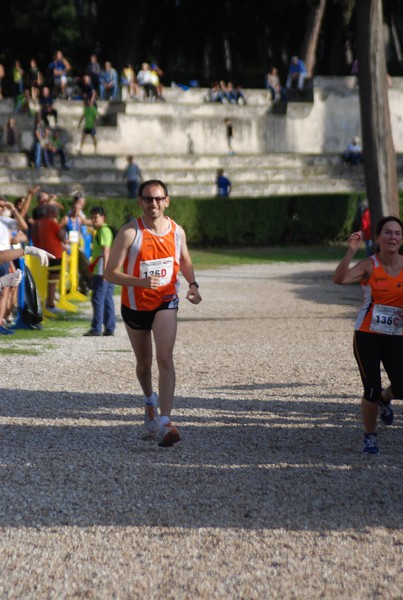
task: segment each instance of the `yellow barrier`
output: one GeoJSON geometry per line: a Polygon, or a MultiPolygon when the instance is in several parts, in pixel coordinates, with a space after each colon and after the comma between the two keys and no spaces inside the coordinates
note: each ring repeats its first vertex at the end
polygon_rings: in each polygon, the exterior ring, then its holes
{"type": "MultiPolygon", "coordinates": [[[[78,291],[79,275],[79,241],[70,243],[70,257],[65,250],[62,256],[59,283],[59,300],[55,303],[59,309],[71,312],[77,312],[78,308],[69,300],[82,301],[89,301],[88,297],[78,291]]],[[[48,284],[48,267],[41,267],[39,258],[27,255],[25,257],[25,263],[30,269],[35,282],[42,305],[43,317],[56,318],[58,315],[51,312],[46,308],[46,303],[48,284]]]]}
{"type": "Polygon", "coordinates": [[[67,300],[67,293],[68,267],[67,269],[68,256],[65,250],[62,255],[59,286],[59,300],[56,304],[59,309],[65,310],[69,312],[77,312],[78,310],[77,306],[76,306],[67,300]]]}
{"type": "Polygon", "coordinates": [[[48,282],[48,270],[46,266],[41,266],[39,258],[25,254],[24,259],[26,264],[30,270],[34,279],[35,283],[42,306],[42,313],[44,317],[53,318],[57,318],[57,315],[49,311],[46,307],[46,302],[48,282]]]}
{"type": "Polygon", "coordinates": [[[68,300],[84,301],[88,301],[88,297],[78,291],[79,275],[79,242],[72,242],[70,245],[70,258],[69,262],[70,272],[69,270],[70,278],[70,291],[65,295],[68,300]]]}

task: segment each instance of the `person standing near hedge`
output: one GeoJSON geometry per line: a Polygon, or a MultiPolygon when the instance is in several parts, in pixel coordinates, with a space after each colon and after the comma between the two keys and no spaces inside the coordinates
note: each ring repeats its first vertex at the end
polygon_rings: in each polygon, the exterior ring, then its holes
{"type": "Polygon", "coordinates": [[[232,187],[231,181],[225,176],[223,168],[217,170],[216,178],[217,196],[225,197],[229,197],[232,187]]]}
{"type": "Polygon", "coordinates": [[[89,266],[91,272],[93,273],[91,283],[91,301],[93,310],[93,314],[90,330],[83,335],[86,336],[113,336],[115,329],[114,285],[104,279],[104,273],[109,261],[110,252],[114,237],[113,230],[106,224],[106,215],[102,206],[95,206],[90,211],[90,217],[92,225],[96,232],[93,239],[92,254],[92,260],[89,266]]]}
{"type": "Polygon", "coordinates": [[[171,446],[180,440],[179,430],[171,424],[171,415],[175,386],[175,372],[173,360],[173,351],[177,328],[179,270],[190,285],[186,297],[193,304],[199,304],[202,300],[189,253],[184,229],[164,214],[170,202],[167,186],[160,180],[148,180],[140,184],[138,202],[142,210],[142,216],[132,220],[120,229],[112,248],[104,275],[108,281],[122,286],[122,301],[121,312],[136,359],[136,374],[144,394],[146,430],[157,435],[159,446],[166,447],[171,446]],[[154,339],[159,377],[159,396],[152,390],[152,359],[153,353],[151,331],[154,339]],[[158,411],[158,402],[160,407],[160,417],[158,411]]]}

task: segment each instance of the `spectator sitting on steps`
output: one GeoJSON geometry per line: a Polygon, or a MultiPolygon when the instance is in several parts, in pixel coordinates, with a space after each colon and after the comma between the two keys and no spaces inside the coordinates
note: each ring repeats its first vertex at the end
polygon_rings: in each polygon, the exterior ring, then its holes
{"type": "Polygon", "coordinates": [[[112,64],[109,60],[105,62],[105,67],[100,76],[100,100],[118,100],[119,92],[119,81],[118,74],[115,68],[113,68],[112,64]]]}
{"type": "Polygon", "coordinates": [[[276,103],[279,102],[286,102],[286,88],[282,87],[277,67],[273,67],[266,77],[265,87],[270,91],[272,101],[276,103]]]}
{"type": "Polygon", "coordinates": [[[222,103],[223,101],[223,96],[224,98],[222,87],[219,82],[213,82],[210,87],[205,99],[205,102],[222,103]]]}
{"type": "Polygon", "coordinates": [[[362,146],[360,145],[360,141],[359,137],[354,137],[352,141],[348,144],[342,156],[342,159],[345,165],[359,165],[362,161],[362,146]]]}
{"type": "Polygon", "coordinates": [[[57,123],[58,114],[53,105],[54,101],[52,96],[51,96],[49,87],[43,86],[42,93],[39,101],[40,105],[40,115],[42,120],[46,126],[50,126],[48,118],[51,115],[54,119],[56,125],[57,123]]]}
{"type": "Polygon", "coordinates": [[[66,97],[66,91],[68,80],[67,76],[71,70],[71,66],[68,60],[64,56],[62,51],[58,50],[49,66],[52,75],[53,85],[53,93],[59,97],[64,98],[66,97]]]}
{"type": "Polygon", "coordinates": [[[14,152],[18,152],[20,148],[20,134],[16,122],[15,118],[11,117],[8,120],[4,129],[4,143],[6,150],[12,151],[14,152]]]}
{"type": "Polygon", "coordinates": [[[305,65],[303,61],[296,56],[293,56],[290,63],[288,76],[286,83],[286,88],[289,89],[296,87],[300,90],[302,90],[304,86],[304,82],[307,76],[307,70],[305,65]]]}
{"type": "Polygon", "coordinates": [[[157,90],[154,84],[150,66],[148,63],[144,62],[141,66],[141,69],[138,71],[137,76],[138,85],[143,89],[144,99],[146,101],[155,100],[157,96],[157,90]]]}

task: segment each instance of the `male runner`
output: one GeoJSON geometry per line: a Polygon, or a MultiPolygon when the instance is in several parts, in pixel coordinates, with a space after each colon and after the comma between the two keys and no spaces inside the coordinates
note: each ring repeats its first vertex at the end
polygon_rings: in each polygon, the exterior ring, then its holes
{"type": "Polygon", "coordinates": [[[164,214],[170,202],[167,186],[161,180],[147,180],[140,185],[138,202],[143,212],[142,217],[132,220],[121,228],[112,247],[104,276],[108,281],[122,286],[122,303],[121,312],[136,359],[136,374],[145,396],[145,424],[148,431],[157,433],[160,447],[171,446],[180,440],[178,429],[172,426],[170,417],[172,408],[175,385],[175,373],[173,361],[173,351],[177,327],[179,270],[190,285],[186,298],[194,304],[198,304],[201,299],[186,241],[185,230],[164,214]],[[154,338],[159,376],[159,398],[152,390],[152,343],[151,330],[154,338]],[[158,400],[161,416],[158,415],[158,400]]]}

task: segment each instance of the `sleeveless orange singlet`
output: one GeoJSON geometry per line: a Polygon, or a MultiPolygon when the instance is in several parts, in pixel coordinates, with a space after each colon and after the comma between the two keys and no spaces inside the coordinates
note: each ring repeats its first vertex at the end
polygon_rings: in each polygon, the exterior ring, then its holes
{"type": "Polygon", "coordinates": [[[136,277],[144,278],[151,275],[155,275],[161,278],[159,287],[154,290],[133,286],[122,286],[122,304],[133,310],[140,310],[149,311],[154,310],[163,304],[177,298],[179,286],[178,274],[179,270],[181,239],[179,227],[173,220],[167,217],[169,228],[165,234],[158,234],[145,227],[142,217],[135,219],[134,226],[137,230],[135,239],[129,250],[123,266],[123,272],[136,277]]]}
{"type": "Polygon", "coordinates": [[[373,333],[378,333],[390,335],[403,335],[403,321],[398,314],[397,308],[403,307],[403,268],[397,276],[393,277],[386,273],[376,256],[371,256],[374,265],[373,270],[368,282],[361,284],[363,292],[363,303],[356,320],[355,330],[373,333]]]}

